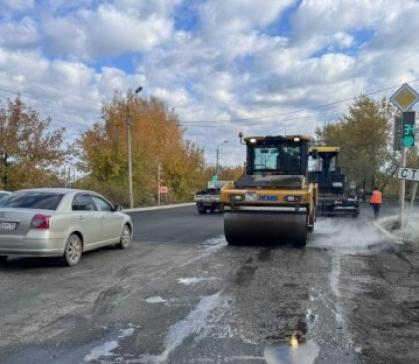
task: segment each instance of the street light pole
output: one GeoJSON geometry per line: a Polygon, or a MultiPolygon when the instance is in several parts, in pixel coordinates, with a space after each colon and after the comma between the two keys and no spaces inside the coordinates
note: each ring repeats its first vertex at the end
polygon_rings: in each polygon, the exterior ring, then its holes
{"type": "Polygon", "coordinates": [[[127,139],[127,143],[128,165],[128,170],[129,204],[129,208],[133,208],[134,201],[133,194],[132,170],[132,151],[131,132],[132,122],[133,122],[131,113],[129,115],[129,103],[132,98],[142,90],[141,86],[135,90],[134,94],[130,95],[127,99],[126,108],[126,119],[127,139]]]}
{"type": "Polygon", "coordinates": [[[219,169],[219,149],[221,145],[228,143],[228,140],[225,140],[217,146],[216,151],[216,175],[218,179],[219,169]]]}
{"type": "Polygon", "coordinates": [[[161,185],[161,164],[159,161],[157,169],[157,192],[158,206],[162,205],[161,204],[161,193],[160,189],[161,185]]]}

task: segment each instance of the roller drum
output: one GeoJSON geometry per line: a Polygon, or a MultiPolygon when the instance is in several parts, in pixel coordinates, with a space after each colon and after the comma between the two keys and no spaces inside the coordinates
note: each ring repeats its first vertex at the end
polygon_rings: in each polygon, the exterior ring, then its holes
{"type": "Polygon", "coordinates": [[[226,240],[230,245],[253,244],[286,243],[290,242],[302,246],[306,244],[308,231],[307,224],[307,213],[270,213],[248,212],[225,212],[224,217],[224,229],[226,240]]]}

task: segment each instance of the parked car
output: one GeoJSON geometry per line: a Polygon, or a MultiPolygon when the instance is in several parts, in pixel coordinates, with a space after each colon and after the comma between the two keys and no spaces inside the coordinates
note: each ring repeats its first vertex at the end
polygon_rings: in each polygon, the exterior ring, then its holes
{"type": "Polygon", "coordinates": [[[10,194],[12,192],[1,190],[0,191],[0,199],[10,194]]]}
{"type": "Polygon", "coordinates": [[[64,263],[69,266],[74,266],[80,261],[83,252],[110,245],[115,245],[123,250],[128,247],[132,238],[133,226],[130,216],[121,212],[119,207],[112,204],[104,197],[94,192],[79,190],[50,188],[52,189],[37,189],[16,191],[0,200],[0,261],[5,261],[9,255],[49,257],[62,257],[64,263]]]}

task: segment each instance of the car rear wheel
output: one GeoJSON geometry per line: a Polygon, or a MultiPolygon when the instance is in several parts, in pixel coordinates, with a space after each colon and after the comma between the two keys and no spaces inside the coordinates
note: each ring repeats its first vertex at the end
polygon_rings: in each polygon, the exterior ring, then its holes
{"type": "Polygon", "coordinates": [[[128,225],[124,225],[122,232],[121,231],[120,241],[117,245],[118,248],[121,249],[125,249],[129,247],[131,240],[131,230],[129,226],[128,225]]]}
{"type": "Polygon", "coordinates": [[[80,260],[82,256],[83,246],[81,239],[78,235],[74,234],[72,234],[68,239],[66,245],[64,254],[63,258],[65,265],[69,266],[73,266],[79,263],[80,260]]]}

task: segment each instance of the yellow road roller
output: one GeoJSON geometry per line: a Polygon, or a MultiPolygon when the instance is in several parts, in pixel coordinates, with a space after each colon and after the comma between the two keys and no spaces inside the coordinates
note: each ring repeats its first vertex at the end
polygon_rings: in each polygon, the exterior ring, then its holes
{"type": "Polygon", "coordinates": [[[224,212],[224,231],[227,242],[231,245],[250,244],[260,244],[282,242],[292,242],[297,245],[303,246],[307,243],[308,233],[314,229],[317,198],[317,184],[308,182],[307,175],[310,138],[302,135],[250,137],[245,138],[240,134],[241,143],[247,145],[247,154],[245,172],[237,181],[228,183],[221,189],[221,200],[224,212]]]}

